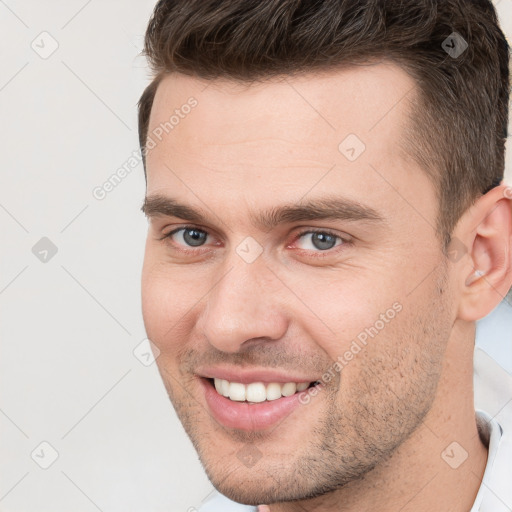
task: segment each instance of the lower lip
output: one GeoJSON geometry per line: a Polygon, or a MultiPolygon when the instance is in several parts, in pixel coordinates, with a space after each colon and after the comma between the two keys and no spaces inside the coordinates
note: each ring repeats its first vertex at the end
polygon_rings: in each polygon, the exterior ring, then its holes
{"type": "Polygon", "coordinates": [[[263,430],[276,425],[293,412],[301,403],[299,400],[299,392],[287,397],[283,397],[279,399],[257,403],[239,402],[231,400],[219,394],[209,380],[204,378],[199,378],[204,389],[206,402],[214,418],[225,427],[248,431],[263,430]]]}

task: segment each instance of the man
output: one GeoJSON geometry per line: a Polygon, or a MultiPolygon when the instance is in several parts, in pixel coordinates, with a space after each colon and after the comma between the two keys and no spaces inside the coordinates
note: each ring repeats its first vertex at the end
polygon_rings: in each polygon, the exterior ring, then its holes
{"type": "Polygon", "coordinates": [[[144,320],[148,336],[159,351],[157,365],[175,410],[196,448],[206,472],[219,494],[203,510],[251,510],[292,511],[512,511],[506,462],[511,457],[510,424],[499,424],[491,380],[508,412],[512,393],[506,377],[498,378],[488,357],[476,354],[477,383],[485,402],[475,413],[473,378],[475,323],[502,302],[512,284],[512,191],[502,183],[508,112],[508,48],[490,1],[456,0],[340,0],[309,3],[298,0],[160,1],[146,32],[145,52],[156,76],[139,101],[139,126],[148,186],[143,209],[149,220],[142,286],[144,320]]]}

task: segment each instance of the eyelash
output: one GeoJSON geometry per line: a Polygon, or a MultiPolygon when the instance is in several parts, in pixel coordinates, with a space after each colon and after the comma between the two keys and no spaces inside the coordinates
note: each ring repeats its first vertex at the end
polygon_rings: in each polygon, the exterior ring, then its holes
{"type": "MultiPolygon", "coordinates": [[[[294,238],[294,242],[309,234],[319,233],[331,236],[341,241],[341,244],[337,245],[330,249],[314,251],[305,249],[297,249],[299,252],[306,253],[311,257],[320,258],[331,256],[335,253],[345,250],[348,246],[352,245],[352,241],[348,237],[345,238],[329,230],[323,229],[308,229],[298,233],[294,238]]],[[[185,225],[171,231],[159,239],[161,241],[165,241],[168,239],[172,244],[172,236],[180,231],[195,230],[203,232],[210,235],[205,229],[190,225],[185,225]]],[[[199,246],[196,248],[186,248],[173,244],[173,247],[177,250],[185,254],[197,254],[204,246],[199,246]]],[[[286,247],[291,246],[288,243],[286,247]]]]}

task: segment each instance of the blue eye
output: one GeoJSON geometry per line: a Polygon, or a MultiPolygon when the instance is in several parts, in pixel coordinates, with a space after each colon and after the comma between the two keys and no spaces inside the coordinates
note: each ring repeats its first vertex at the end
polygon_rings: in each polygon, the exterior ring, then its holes
{"type": "Polygon", "coordinates": [[[342,240],[339,236],[332,234],[328,232],[313,231],[309,231],[299,235],[299,240],[304,240],[305,242],[301,248],[301,249],[310,250],[326,251],[331,249],[341,244],[342,240]]]}
{"type": "MultiPolygon", "coordinates": [[[[317,253],[318,257],[322,253],[326,253],[338,246],[351,245],[350,239],[346,239],[336,234],[326,231],[308,230],[296,235],[294,244],[296,248],[313,253],[317,253]]],[[[170,239],[176,248],[186,252],[206,246],[212,246],[212,235],[203,229],[192,226],[183,226],[172,231],[165,235],[162,239],[170,239]]],[[[218,242],[213,245],[219,246],[218,242]]]]}
{"type": "Polygon", "coordinates": [[[183,227],[185,228],[180,228],[169,233],[166,237],[173,238],[178,244],[193,247],[198,247],[204,245],[209,235],[205,231],[195,228],[191,228],[183,227]]]}

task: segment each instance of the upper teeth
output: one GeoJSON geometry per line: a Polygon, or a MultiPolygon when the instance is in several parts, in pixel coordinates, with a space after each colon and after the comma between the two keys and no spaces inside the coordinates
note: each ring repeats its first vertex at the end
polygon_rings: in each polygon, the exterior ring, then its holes
{"type": "Polygon", "coordinates": [[[290,396],[298,391],[302,391],[308,388],[310,384],[306,382],[297,383],[293,382],[285,383],[273,383],[265,384],[261,382],[247,384],[232,382],[222,379],[214,378],[215,387],[218,393],[235,401],[262,402],[266,400],[275,400],[281,398],[281,396],[290,396]]]}

